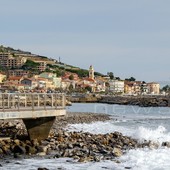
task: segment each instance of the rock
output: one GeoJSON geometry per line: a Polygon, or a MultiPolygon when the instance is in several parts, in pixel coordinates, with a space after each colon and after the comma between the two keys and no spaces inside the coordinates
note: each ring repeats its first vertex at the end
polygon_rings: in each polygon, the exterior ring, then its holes
{"type": "Polygon", "coordinates": [[[89,160],[85,157],[81,157],[78,161],[78,162],[83,163],[89,162],[87,161],[89,160]]]}
{"type": "Polygon", "coordinates": [[[14,158],[15,158],[19,159],[17,158],[21,159],[22,157],[23,156],[18,153],[14,153],[14,158]]]}
{"type": "Polygon", "coordinates": [[[159,149],[157,148],[161,145],[158,143],[156,143],[151,141],[150,143],[149,141],[149,148],[152,149],[159,149]]]}
{"type": "Polygon", "coordinates": [[[39,168],[36,170],[48,170],[50,169],[44,168],[39,168]]]}
{"type": "Polygon", "coordinates": [[[123,155],[123,154],[120,148],[114,148],[113,151],[113,155],[117,157],[119,157],[123,155]]]}
{"type": "Polygon", "coordinates": [[[16,144],[13,150],[14,153],[22,154],[26,154],[26,149],[24,147],[17,145],[16,144]]]}
{"type": "Polygon", "coordinates": [[[170,148],[170,142],[163,142],[162,145],[163,146],[170,148]]]}
{"type": "Polygon", "coordinates": [[[37,151],[34,147],[27,145],[26,144],[25,150],[26,148],[26,153],[28,154],[32,154],[30,155],[35,154],[37,153],[37,151]]]}
{"type": "Polygon", "coordinates": [[[39,143],[37,139],[35,139],[31,141],[32,145],[35,147],[39,146],[39,143]]]}
{"type": "Polygon", "coordinates": [[[0,147],[0,155],[2,155],[4,153],[2,149],[0,147]]]}
{"type": "Polygon", "coordinates": [[[46,152],[40,152],[35,155],[39,156],[46,156],[46,152]]]}
{"type": "Polygon", "coordinates": [[[132,169],[132,167],[125,167],[125,169],[132,169]]]}
{"type": "Polygon", "coordinates": [[[37,146],[38,152],[43,152],[47,153],[47,151],[48,147],[46,146],[39,146],[38,148],[37,146]]]}
{"type": "Polygon", "coordinates": [[[15,138],[14,142],[16,145],[20,145],[20,140],[16,139],[15,138]]]}

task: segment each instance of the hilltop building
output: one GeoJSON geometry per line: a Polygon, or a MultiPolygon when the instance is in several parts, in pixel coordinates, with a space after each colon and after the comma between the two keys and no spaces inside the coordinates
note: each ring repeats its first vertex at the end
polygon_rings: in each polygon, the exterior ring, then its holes
{"type": "Polygon", "coordinates": [[[9,68],[19,68],[23,66],[27,60],[25,57],[21,56],[16,56],[9,53],[0,53],[0,64],[2,67],[9,68]]]}
{"type": "Polygon", "coordinates": [[[89,69],[89,78],[94,80],[94,69],[92,65],[91,65],[89,69]]]}

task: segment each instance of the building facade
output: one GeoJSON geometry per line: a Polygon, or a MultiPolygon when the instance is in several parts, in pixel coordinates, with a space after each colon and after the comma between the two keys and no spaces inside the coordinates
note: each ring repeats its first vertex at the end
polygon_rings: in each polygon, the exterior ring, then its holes
{"type": "Polygon", "coordinates": [[[147,83],[148,88],[148,92],[151,94],[160,94],[160,84],[159,83],[151,82],[152,83],[147,83]]]}
{"type": "Polygon", "coordinates": [[[89,69],[89,78],[94,80],[95,76],[94,78],[94,69],[92,65],[91,65],[89,69]]]}
{"type": "Polygon", "coordinates": [[[109,91],[115,93],[115,94],[122,93],[120,94],[124,93],[124,81],[118,80],[110,80],[109,83],[109,91]]]}
{"type": "Polygon", "coordinates": [[[23,66],[27,60],[25,57],[19,56],[15,56],[9,53],[0,53],[0,64],[2,67],[9,68],[19,68],[23,66]]]}

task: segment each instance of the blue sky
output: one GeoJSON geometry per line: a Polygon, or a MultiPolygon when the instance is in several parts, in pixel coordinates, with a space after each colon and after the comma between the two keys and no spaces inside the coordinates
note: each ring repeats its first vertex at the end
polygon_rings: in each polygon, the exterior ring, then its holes
{"type": "Polygon", "coordinates": [[[58,59],[60,55],[62,61],[71,64],[84,68],[88,68],[92,63],[96,71],[104,73],[111,71],[117,76],[124,78],[135,76],[137,80],[158,81],[170,80],[169,68],[170,58],[170,24],[169,20],[170,16],[170,1],[168,0],[118,0],[28,0],[0,0],[0,4],[1,8],[0,13],[0,44],[18,49],[26,50],[38,54],[47,56],[58,59]]]}

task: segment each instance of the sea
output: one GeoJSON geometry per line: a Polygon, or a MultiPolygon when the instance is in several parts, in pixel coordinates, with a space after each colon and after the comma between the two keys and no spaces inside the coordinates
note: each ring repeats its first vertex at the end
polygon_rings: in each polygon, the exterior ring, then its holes
{"type": "Polygon", "coordinates": [[[98,162],[78,163],[73,160],[69,158],[55,159],[40,158],[36,158],[17,160],[10,160],[7,162],[1,164],[0,170],[12,169],[23,170],[36,170],[40,167],[43,168],[43,167],[47,168],[51,170],[58,170],[56,169],[65,170],[123,170],[127,169],[138,170],[170,170],[170,148],[164,147],[161,144],[164,142],[170,141],[170,107],[146,107],[118,105],[113,105],[96,103],[90,104],[75,103],[71,106],[67,107],[68,112],[80,112],[101,113],[108,114],[114,119],[104,122],[94,122],[90,124],[85,123],[81,124],[68,125],[66,130],[71,131],[80,131],[89,132],[95,134],[104,134],[113,132],[117,131],[125,135],[129,136],[138,140],[141,142],[146,141],[151,141],[160,145],[158,149],[141,148],[143,149],[134,149],[130,150],[125,154],[118,159],[117,163],[109,160],[105,161],[98,162]]]}

